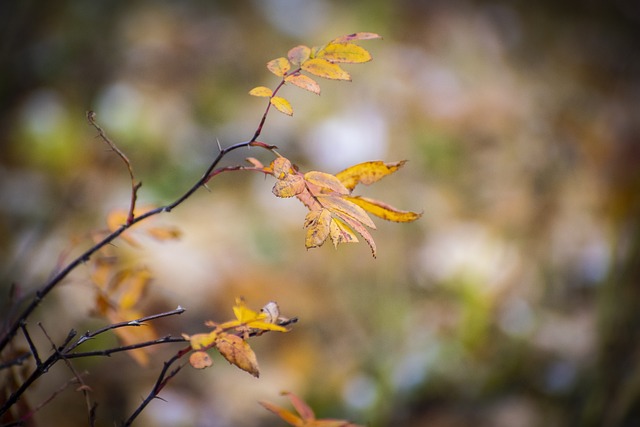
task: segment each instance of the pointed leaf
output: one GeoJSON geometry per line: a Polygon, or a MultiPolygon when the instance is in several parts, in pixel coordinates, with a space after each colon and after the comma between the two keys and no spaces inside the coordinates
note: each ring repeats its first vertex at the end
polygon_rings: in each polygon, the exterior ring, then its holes
{"type": "Polygon", "coordinates": [[[213,362],[209,354],[203,351],[195,351],[190,355],[189,360],[189,364],[196,369],[204,369],[211,366],[213,362]]]}
{"type": "Polygon", "coordinates": [[[353,230],[341,220],[337,218],[333,218],[330,225],[330,237],[335,248],[339,243],[357,243],[358,239],[353,230]]]}
{"type": "Polygon", "coordinates": [[[320,94],[320,87],[318,83],[314,80],[307,76],[303,74],[296,73],[289,75],[285,78],[285,81],[301,88],[309,91],[318,95],[320,94]]]}
{"type": "Polygon", "coordinates": [[[321,205],[322,205],[333,213],[341,214],[341,218],[346,215],[367,226],[373,229],[376,228],[375,224],[363,209],[359,206],[351,202],[340,197],[319,195],[317,198],[321,205]]]}
{"type": "Polygon", "coordinates": [[[345,199],[354,203],[361,207],[366,211],[388,221],[399,222],[411,222],[416,220],[421,217],[421,213],[399,210],[387,204],[377,200],[358,196],[353,197],[345,196],[345,199]]]}
{"type": "Polygon", "coordinates": [[[293,406],[298,413],[304,421],[309,422],[307,421],[312,421],[316,419],[314,412],[303,400],[296,395],[290,392],[283,392],[282,394],[287,396],[290,400],[293,406]]]}
{"type": "Polygon", "coordinates": [[[332,40],[332,43],[348,43],[357,40],[382,39],[382,37],[376,33],[366,32],[357,32],[359,33],[354,33],[342,36],[332,40]]]}
{"type": "Polygon", "coordinates": [[[291,412],[283,408],[265,401],[258,401],[261,405],[278,416],[283,420],[289,424],[296,427],[301,427],[305,425],[304,421],[299,417],[291,412]]]}
{"type": "Polygon", "coordinates": [[[364,225],[350,216],[341,214],[339,212],[335,214],[342,220],[362,236],[370,247],[372,254],[375,259],[376,256],[376,245],[374,239],[364,225]]]}
{"type": "Polygon", "coordinates": [[[370,61],[372,58],[370,53],[365,49],[358,45],[347,43],[329,43],[325,48],[318,52],[317,56],[333,62],[346,63],[364,63],[370,61]]]}
{"type": "Polygon", "coordinates": [[[342,184],[340,180],[333,175],[327,173],[316,171],[311,171],[304,174],[304,179],[308,182],[321,188],[319,194],[326,194],[337,193],[341,195],[346,195],[350,193],[348,189],[342,184]]]}
{"type": "Polygon", "coordinates": [[[345,80],[350,81],[351,79],[350,74],[337,65],[322,58],[314,58],[308,60],[301,65],[301,68],[311,74],[324,78],[336,80],[345,80]]]}
{"type": "Polygon", "coordinates": [[[259,377],[259,372],[257,360],[255,354],[249,345],[241,338],[233,334],[221,333],[215,343],[216,347],[222,356],[230,363],[247,372],[256,377],[259,377]]]}
{"type": "Polygon", "coordinates": [[[267,87],[263,86],[257,86],[249,91],[249,94],[253,96],[262,97],[271,97],[273,93],[271,89],[267,87]]]}
{"type": "Polygon", "coordinates": [[[353,190],[357,184],[361,183],[365,185],[369,185],[378,181],[388,175],[396,171],[406,163],[406,161],[387,163],[380,161],[372,161],[358,164],[350,167],[340,172],[335,175],[343,184],[348,190],[353,190]]]}
{"type": "Polygon", "coordinates": [[[290,69],[291,65],[288,59],[283,57],[281,57],[270,61],[267,63],[267,67],[271,72],[277,76],[281,77],[285,75],[290,69]]]}
{"type": "Polygon", "coordinates": [[[270,100],[270,103],[279,111],[287,115],[292,116],[293,114],[293,110],[291,105],[288,100],[282,97],[277,96],[273,96],[270,100]]]}
{"type": "Polygon", "coordinates": [[[289,50],[287,56],[290,62],[294,64],[299,65],[305,62],[310,56],[311,51],[309,47],[303,45],[299,45],[289,50]]]}

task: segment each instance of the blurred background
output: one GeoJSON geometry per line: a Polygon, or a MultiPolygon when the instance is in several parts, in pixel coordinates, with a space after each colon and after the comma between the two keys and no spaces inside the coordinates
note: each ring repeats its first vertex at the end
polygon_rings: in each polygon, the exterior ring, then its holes
{"type": "MultiPolygon", "coordinates": [[[[268,334],[252,340],[262,371],[258,380],[214,356],[214,366],[202,372],[186,366],[141,416],[140,426],[273,426],[285,424],[257,404],[258,399],[289,407],[279,391],[289,390],[308,400],[319,417],[347,418],[367,426],[640,426],[640,5],[634,1],[384,1],[290,0],[153,2],[60,0],[51,2],[3,2],[0,8],[0,288],[3,313],[11,313],[7,297],[13,283],[27,299],[61,264],[91,245],[90,231],[104,229],[109,211],[128,207],[130,186],[126,169],[86,122],[85,111],[94,109],[99,124],[129,157],[141,186],[139,203],[162,205],[173,201],[196,181],[222,146],[249,139],[259,123],[266,101],[246,95],[253,86],[278,84],[264,65],[297,44],[320,45],[340,35],[361,31],[379,32],[385,39],[361,42],[375,58],[366,65],[345,65],[354,82],[321,81],[321,97],[288,87],[281,93],[293,103],[293,118],[272,112],[260,140],[275,146],[302,169],[335,173],[347,166],[367,160],[410,160],[402,170],[371,187],[355,191],[425,215],[411,225],[376,222],[377,260],[364,243],[305,251],[302,225],[306,209],[297,201],[274,198],[271,179],[241,171],[220,175],[179,208],[154,220],[154,224],[180,227],[183,237],[177,242],[146,242],[143,248],[115,247],[130,264],[150,266],[155,278],[142,310],[147,314],[185,306],[186,314],[154,323],[159,335],[202,332],[204,320],[227,321],[235,296],[243,296],[255,310],[270,300],[278,301],[283,315],[301,319],[289,334],[268,334]]],[[[165,345],[154,352],[150,365],[142,368],[126,355],[77,361],[78,370],[87,370],[100,427],[127,418],[151,388],[163,364],[180,346],[165,345]]],[[[71,328],[81,331],[105,326],[105,321],[91,316],[94,292],[89,267],[81,267],[51,296],[29,321],[44,353],[50,344],[35,327],[39,320],[54,339],[62,340],[71,328]]],[[[38,412],[35,420],[46,426],[86,425],[86,407],[81,394],[69,388],[38,412]]],[[[72,376],[61,364],[36,385],[27,399],[36,407],[72,376]]],[[[270,153],[255,148],[230,155],[224,165],[240,164],[247,155],[269,163],[270,153]]],[[[118,345],[114,336],[86,346],[86,350],[118,345]]]]}

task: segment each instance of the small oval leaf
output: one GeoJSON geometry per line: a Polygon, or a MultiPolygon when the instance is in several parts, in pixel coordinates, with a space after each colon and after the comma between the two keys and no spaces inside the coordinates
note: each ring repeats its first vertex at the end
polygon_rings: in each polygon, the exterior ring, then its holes
{"type": "Polygon", "coordinates": [[[294,64],[299,65],[305,62],[310,56],[311,51],[309,47],[303,45],[299,45],[289,50],[287,56],[290,62],[294,64]]]}
{"type": "Polygon", "coordinates": [[[274,59],[268,62],[267,65],[268,70],[277,76],[281,77],[285,75],[290,69],[291,65],[288,59],[283,57],[274,59]]]}
{"type": "Polygon", "coordinates": [[[314,80],[307,76],[302,74],[297,73],[289,75],[285,78],[285,81],[301,88],[309,91],[318,95],[320,94],[320,87],[318,83],[314,80]]]}
{"type": "Polygon", "coordinates": [[[270,103],[279,111],[287,115],[292,116],[293,114],[293,110],[291,105],[287,99],[278,96],[274,96],[270,99],[270,103]]]}
{"type": "Polygon", "coordinates": [[[250,90],[249,93],[250,95],[260,97],[271,97],[273,93],[271,89],[264,86],[259,86],[250,90]]]}

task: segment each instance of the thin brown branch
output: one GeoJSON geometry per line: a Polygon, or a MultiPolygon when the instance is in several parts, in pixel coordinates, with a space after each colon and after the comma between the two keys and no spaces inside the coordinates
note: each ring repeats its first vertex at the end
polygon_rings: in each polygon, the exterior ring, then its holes
{"type": "Polygon", "coordinates": [[[137,192],[143,183],[140,182],[136,183],[135,177],[131,163],[128,158],[106,134],[102,128],[96,123],[96,115],[94,111],[88,111],[86,115],[89,123],[91,125],[97,130],[100,137],[110,148],[125,164],[128,170],[131,182],[131,197],[129,211],[127,218],[127,223],[131,223],[134,218],[134,214],[137,197],[137,192]]]}

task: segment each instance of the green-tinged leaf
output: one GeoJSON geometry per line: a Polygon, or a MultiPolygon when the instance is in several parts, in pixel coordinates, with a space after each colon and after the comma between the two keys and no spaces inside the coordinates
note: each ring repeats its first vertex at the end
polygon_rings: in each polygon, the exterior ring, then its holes
{"type": "Polygon", "coordinates": [[[290,62],[293,64],[299,65],[305,62],[310,56],[311,51],[309,47],[303,45],[299,45],[289,50],[287,56],[290,62]]]}
{"type": "Polygon", "coordinates": [[[406,163],[406,161],[387,163],[380,161],[372,161],[358,164],[350,167],[340,172],[335,175],[348,190],[353,190],[357,184],[361,183],[365,185],[369,185],[378,181],[388,175],[396,171],[406,163]]]}
{"type": "Polygon", "coordinates": [[[381,36],[375,33],[367,32],[358,32],[339,37],[333,40],[332,39],[332,43],[348,43],[352,42],[356,40],[362,40],[379,39],[383,38],[381,36]]]}
{"type": "Polygon", "coordinates": [[[293,114],[293,110],[291,105],[288,100],[282,97],[276,96],[272,96],[274,97],[270,98],[270,103],[279,111],[287,115],[292,116],[293,114]]]}
{"type": "Polygon", "coordinates": [[[332,218],[330,211],[326,209],[322,209],[309,212],[305,218],[304,228],[307,228],[305,243],[305,248],[312,248],[321,246],[326,240],[330,232],[330,225],[332,218]]]}
{"type": "Polygon", "coordinates": [[[317,194],[312,190],[315,195],[322,194],[328,194],[337,193],[341,195],[346,195],[350,193],[348,189],[342,184],[340,180],[333,175],[327,173],[316,171],[311,171],[304,174],[304,179],[308,182],[320,188],[317,194]]]}
{"type": "Polygon", "coordinates": [[[281,57],[270,61],[267,63],[267,67],[271,72],[277,76],[282,77],[291,69],[291,65],[288,59],[283,57],[281,57]]]}
{"type": "Polygon", "coordinates": [[[380,201],[368,198],[357,196],[351,197],[345,195],[345,199],[354,203],[361,207],[366,211],[388,221],[399,222],[411,222],[416,220],[421,217],[421,213],[399,210],[394,207],[380,201]]]}
{"type": "Polygon", "coordinates": [[[377,228],[371,219],[361,207],[341,197],[319,195],[317,198],[321,205],[332,212],[338,214],[342,218],[346,215],[367,226],[373,229],[377,228]]]}
{"type": "Polygon", "coordinates": [[[215,346],[222,356],[230,363],[247,372],[256,377],[259,377],[259,372],[257,360],[255,354],[249,345],[241,338],[233,334],[221,333],[215,343],[215,346]]]}
{"type": "Polygon", "coordinates": [[[296,73],[289,75],[285,78],[285,81],[303,89],[307,90],[318,95],[320,94],[320,87],[318,83],[314,80],[307,76],[303,74],[296,73]]]}
{"type": "Polygon", "coordinates": [[[341,243],[357,243],[358,239],[352,229],[341,220],[337,218],[333,218],[330,225],[330,237],[335,248],[341,243]]]}
{"type": "Polygon", "coordinates": [[[349,63],[364,63],[370,61],[372,58],[370,53],[365,49],[358,45],[347,43],[330,43],[317,53],[318,58],[323,58],[332,62],[349,63]]]}
{"type": "Polygon", "coordinates": [[[339,66],[323,58],[315,58],[305,61],[300,67],[305,71],[316,76],[329,79],[350,81],[351,79],[349,73],[344,70],[339,66]]]}
{"type": "Polygon", "coordinates": [[[259,86],[250,90],[249,93],[250,95],[260,97],[271,97],[273,93],[271,89],[264,86],[259,86]]]}

